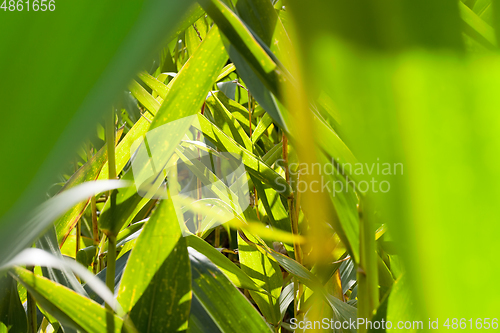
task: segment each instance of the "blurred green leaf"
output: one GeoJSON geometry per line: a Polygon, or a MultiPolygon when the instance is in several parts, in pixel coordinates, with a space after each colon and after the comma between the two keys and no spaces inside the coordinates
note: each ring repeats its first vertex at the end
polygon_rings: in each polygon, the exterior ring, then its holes
{"type": "MultiPolygon", "coordinates": [[[[165,35],[173,31],[193,1],[136,1],[126,0],[118,6],[111,3],[98,3],[89,11],[87,2],[57,4],[57,10],[45,12],[43,16],[33,11],[11,12],[0,21],[0,31],[12,31],[0,37],[2,47],[11,51],[0,55],[0,72],[11,79],[1,84],[0,94],[5,110],[17,110],[8,114],[9,123],[23,125],[23,136],[12,144],[1,145],[0,155],[9,157],[11,163],[2,163],[1,172],[10,176],[2,179],[0,232],[3,236],[14,233],[30,211],[44,199],[44,193],[66,161],[72,157],[77,146],[92,132],[101,112],[107,110],[139,68],[157,49],[165,35]],[[36,74],[30,73],[32,68],[36,68],[36,74]],[[47,35],[51,39],[47,45],[47,35]],[[9,218],[4,216],[9,210],[9,218]],[[28,90],[30,97],[25,99],[28,90]]],[[[13,125],[1,132],[0,141],[5,142],[20,135],[13,125]]]]}
{"type": "MultiPolygon", "coordinates": [[[[66,183],[59,193],[84,182],[96,180],[102,169],[105,163],[107,163],[107,151],[106,147],[103,147],[94,155],[79,169],[71,177],[66,183]]],[[[69,234],[83,214],[90,201],[90,197],[88,200],[80,202],[59,218],[54,222],[56,230],[57,238],[59,245],[62,246],[69,234]]],[[[120,140],[123,131],[123,127],[116,132],[116,143],[120,140]]],[[[107,171],[106,173],[106,177],[102,178],[107,179],[107,171]]]]}
{"type": "MultiPolygon", "coordinates": [[[[400,321],[413,321],[419,319],[418,314],[411,310],[414,308],[415,304],[411,295],[407,280],[405,276],[403,276],[395,282],[390,295],[388,299],[387,312],[387,321],[393,321],[395,320],[400,321]]],[[[414,332],[418,331],[415,328],[413,331],[414,332]]],[[[432,321],[436,320],[432,317],[432,321]]]]}
{"type": "Polygon", "coordinates": [[[478,16],[469,8],[459,1],[460,12],[462,18],[465,23],[465,32],[484,46],[489,49],[497,49],[497,43],[495,35],[493,28],[478,16]]]}
{"type": "Polygon", "coordinates": [[[65,191],[51,198],[31,213],[30,218],[17,228],[9,233],[0,233],[0,253],[3,254],[0,258],[0,265],[5,263],[23,249],[32,245],[35,241],[50,225],[55,220],[76,204],[84,200],[91,196],[99,193],[117,188],[125,187],[129,185],[127,182],[119,180],[101,180],[103,181],[87,182],[65,191]]]}
{"type": "MultiPolygon", "coordinates": [[[[41,267],[43,276],[55,282],[71,289],[85,296],[87,296],[85,291],[82,287],[80,283],[72,272],[68,270],[58,270],[51,267],[41,267]]],[[[40,249],[44,250],[50,253],[56,257],[62,260],[63,257],[59,248],[57,238],[54,226],[43,235],[36,241],[36,247],[40,249]]]]}

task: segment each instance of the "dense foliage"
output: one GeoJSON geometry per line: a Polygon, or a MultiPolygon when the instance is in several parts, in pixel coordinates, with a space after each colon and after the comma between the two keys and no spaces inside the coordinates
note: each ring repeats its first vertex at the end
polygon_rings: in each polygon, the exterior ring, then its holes
{"type": "Polygon", "coordinates": [[[499,287],[493,283],[498,275],[498,203],[499,99],[496,89],[500,83],[496,11],[491,0],[424,0],[417,2],[256,0],[126,1],[117,5],[110,2],[58,4],[52,13],[0,12],[0,30],[13,32],[0,36],[0,62],[3,129],[0,135],[2,163],[0,222],[0,332],[220,332],[385,331],[391,328],[344,325],[361,319],[403,325],[408,332],[431,328],[429,321],[439,320],[438,329],[491,327],[498,328],[499,287]],[[140,154],[142,146],[155,176],[140,185],[136,164],[140,154]],[[223,167],[242,163],[243,184],[223,167]],[[202,184],[210,186],[217,198],[203,198],[202,184]],[[192,186],[194,201],[178,195],[192,186]],[[211,157],[213,170],[202,163],[204,155],[211,157]],[[242,197],[231,181],[247,190],[242,197]],[[161,133],[162,139],[152,143],[152,133],[161,133]]]}

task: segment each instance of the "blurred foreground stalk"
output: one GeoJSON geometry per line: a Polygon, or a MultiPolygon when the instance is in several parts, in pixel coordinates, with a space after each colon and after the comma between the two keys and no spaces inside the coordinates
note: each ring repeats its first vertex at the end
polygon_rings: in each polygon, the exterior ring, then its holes
{"type": "MultiPolygon", "coordinates": [[[[358,291],[358,318],[363,318],[369,321],[377,309],[379,304],[378,278],[377,263],[377,258],[375,238],[375,230],[369,218],[361,213],[360,220],[360,260],[357,271],[358,291]]],[[[366,332],[367,330],[365,325],[361,325],[357,331],[361,333],[366,332]]],[[[362,207],[362,200],[360,203],[360,207],[362,207]]]]}
{"type": "MultiPolygon", "coordinates": [[[[108,179],[116,179],[115,147],[115,119],[114,108],[112,108],[111,112],[106,120],[106,129],[105,127],[107,149],[108,153],[108,179]]],[[[114,293],[115,266],[116,256],[116,235],[108,234],[108,244],[107,261],[106,284],[112,293],[114,293]]],[[[116,196],[109,192],[109,198],[111,205],[111,212],[114,212],[114,208],[116,204],[116,196]]]]}

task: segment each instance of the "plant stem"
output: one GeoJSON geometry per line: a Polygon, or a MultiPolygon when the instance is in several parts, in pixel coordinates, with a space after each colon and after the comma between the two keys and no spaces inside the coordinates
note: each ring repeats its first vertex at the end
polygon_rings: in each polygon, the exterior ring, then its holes
{"type": "MultiPolygon", "coordinates": [[[[36,333],[37,331],[37,319],[36,302],[32,295],[28,291],[27,304],[28,328],[28,332],[31,333],[36,333]]],[[[27,269],[30,271],[34,274],[34,266],[27,266],[27,269]]]]}
{"type": "MultiPolygon", "coordinates": [[[[296,206],[295,198],[292,196],[288,198],[288,203],[289,207],[290,217],[292,232],[295,236],[299,234],[298,225],[298,213],[299,209],[294,207],[296,206]]],[[[283,146],[282,149],[283,159],[285,163],[285,176],[286,180],[290,185],[290,176],[288,166],[288,141],[286,136],[283,132],[283,136],[282,142],[283,146]]],[[[295,258],[299,263],[302,263],[302,258],[300,246],[297,242],[294,242],[294,246],[295,258]]]]}
{"type": "Polygon", "coordinates": [[[257,219],[260,220],[260,216],[258,208],[258,194],[256,189],[254,186],[254,206],[256,210],[257,219]]]}
{"type": "Polygon", "coordinates": [[[282,151],[283,159],[285,162],[285,175],[287,183],[289,183],[290,180],[288,166],[288,141],[286,136],[283,132],[282,137],[282,151]]]}
{"type": "Polygon", "coordinates": [[[81,233],[81,221],[79,220],[77,221],[76,230],[76,252],[77,254],[80,249],[81,233]]]}
{"type": "Polygon", "coordinates": [[[115,269],[116,259],[116,237],[113,235],[109,235],[108,238],[107,264],[106,283],[106,284],[110,290],[114,293],[115,269]]]}
{"type": "MultiPolygon", "coordinates": [[[[115,149],[115,120],[114,109],[112,108],[109,116],[106,120],[106,140],[108,156],[108,179],[116,179],[115,149]]],[[[116,236],[110,233],[108,236],[107,268],[106,279],[106,284],[112,293],[114,293],[115,268],[116,262],[116,236]]],[[[111,207],[115,206],[113,200],[116,200],[116,196],[112,195],[110,190],[108,198],[113,201],[111,201],[111,207]]],[[[110,307],[107,305],[108,309],[110,307]]]]}
{"type": "Polygon", "coordinates": [[[252,133],[252,102],[251,104],[252,97],[250,92],[248,89],[248,103],[249,121],[249,133],[250,139],[251,141],[252,133]]]}
{"type": "MultiPolygon", "coordinates": [[[[378,307],[379,302],[377,262],[377,258],[375,238],[375,231],[365,213],[360,216],[360,261],[357,274],[358,282],[358,318],[363,318],[366,320],[370,320],[374,312],[378,307]]],[[[358,332],[362,333],[367,331],[365,326],[361,326],[358,332]]],[[[360,201],[360,211],[362,206],[360,201]]]]}
{"type": "MultiPolygon", "coordinates": [[[[94,258],[93,267],[93,273],[97,275],[97,268],[98,262],[97,255],[99,252],[99,233],[97,217],[96,197],[92,196],[91,199],[91,205],[92,227],[92,231],[93,245],[96,246],[96,257],[94,258]]],[[[92,157],[92,150],[90,142],[89,142],[87,146],[87,159],[89,162],[92,157]]]]}
{"type": "MultiPolygon", "coordinates": [[[[75,255],[75,259],[80,249],[81,235],[81,222],[80,218],[77,222],[76,229],[76,246],[75,251],[76,249],[75,255]]],[[[77,275],[77,279],[80,283],[81,281],[80,279],[77,275]]]]}
{"type": "Polygon", "coordinates": [[[100,240],[99,237],[99,231],[98,227],[97,214],[96,201],[95,196],[92,196],[91,199],[92,222],[93,236],[93,243],[96,247],[96,256],[94,260],[93,267],[93,271],[95,275],[97,272],[97,253],[99,253],[99,248],[98,250],[100,240]]]}
{"type": "MultiPolygon", "coordinates": [[[[292,194],[288,199],[288,203],[292,233],[292,234],[297,235],[299,234],[298,225],[298,211],[300,211],[294,207],[297,205],[296,199],[292,194]]],[[[301,283],[295,278],[294,291],[294,312],[295,318],[299,320],[298,315],[300,315],[300,311],[299,307],[301,303],[300,300],[303,294],[303,287],[301,283]]],[[[285,177],[288,184],[290,184],[290,175],[288,167],[288,141],[287,136],[283,132],[282,139],[282,153],[284,162],[285,172],[285,177]]],[[[300,245],[298,242],[294,241],[294,249],[295,257],[296,261],[302,264],[302,255],[300,245]]]]}
{"type": "MultiPolygon", "coordinates": [[[[76,240],[75,255],[75,259],[77,255],[79,250],[80,250],[80,246],[81,228],[81,219],[78,219],[76,226],[76,240]]],[[[75,172],[79,171],[78,170],[78,160],[79,159],[75,158],[75,172]]],[[[78,281],[80,281],[80,280],[77,276],[78,281]]]]}
{"type": "Polygon", "coordinates": [[[114,110],[112,107],[110,117],[106,119],[105,126],[106,126],[105,131],[107,148],[108,158],[108,173],[109,179],[116,179],[116,174],[115,151],[115,119],[114,110]]]}

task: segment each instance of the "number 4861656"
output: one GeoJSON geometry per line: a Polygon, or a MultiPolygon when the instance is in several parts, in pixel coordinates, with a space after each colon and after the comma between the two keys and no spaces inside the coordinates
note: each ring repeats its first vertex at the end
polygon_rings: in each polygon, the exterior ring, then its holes
{"type": "Polygon", "coordinates": [[[27,1],[19,0],[4,0],[0,8],[6,11],[24,11],[22,10],[31,11],[55,11],[55,0],[25,0],[27,1]]]}

